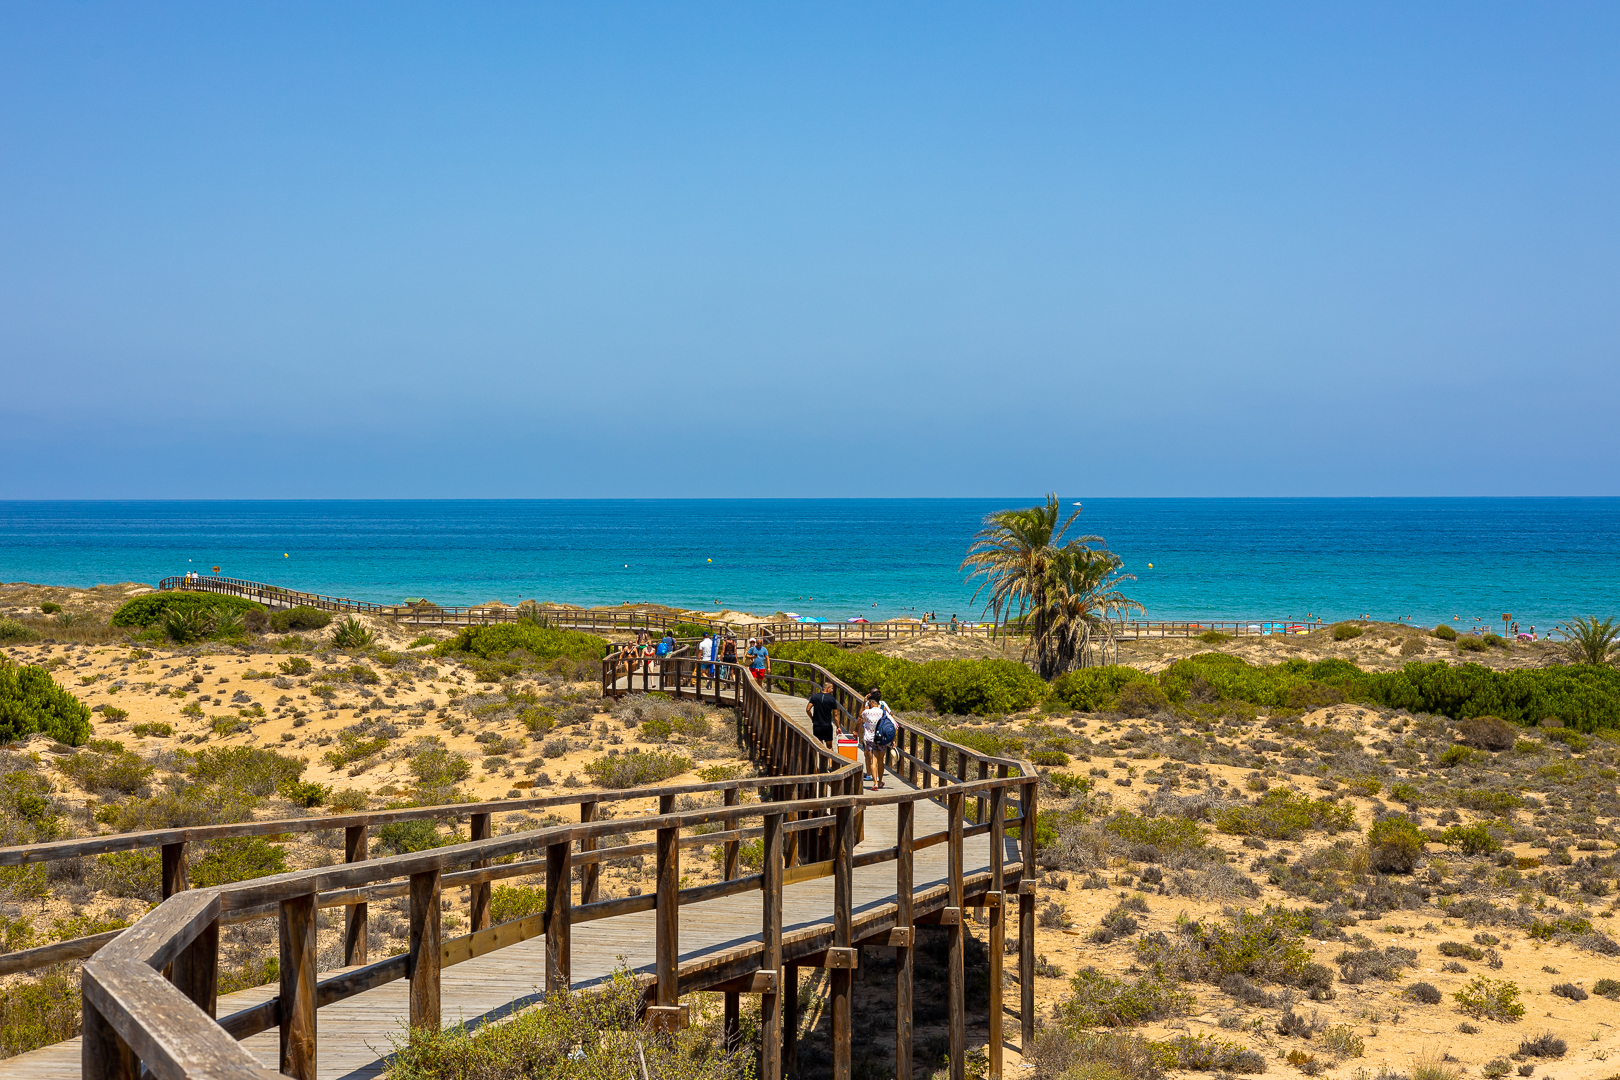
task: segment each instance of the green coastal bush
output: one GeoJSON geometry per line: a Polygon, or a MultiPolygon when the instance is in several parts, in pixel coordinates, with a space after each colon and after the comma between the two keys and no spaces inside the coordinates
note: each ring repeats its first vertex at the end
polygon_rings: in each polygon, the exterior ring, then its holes
{"type": "Polygon", "coordinates": [[[1358,638],[1363,635],[1364,631],[1362,627],[1352,623],[1345,622],[1334,625],[1332,633],[1333,640],[1341,642],[1358,638]]]}
{"type": "Polygon", "coordinates": [[[1215,815],[1215,824],[1220,831],[1232,835],[1258,836],[1269,839],[1294,840],[1312,828],[1334,833],[1354,827],[1354,814],[1350,807],[1323,800],[1314,800],[1285,788],[1277,788],[1268,792],[1255,804],[1242,804],[1225,808],[1215,815]]]}
{"type": "Polygon", "coordinates": [[[45,668],[38,665],[20,665],[0,655],[0,743],[16,741],[40,732],[60,742],[74,746],[82,745],[90,736],[90,709],[57,684],[45,668]]]}
{"type": "Polygon", "coordinates": [[[1373,870],[1384,873],[1410,873],[1424,849],[1425,837],[1415,824],[1403,814],[1397,814],[1374,823],[1368,832],[1369,862],[1373,870]]]}
{"type": "Polygon", "coordinates": [[[1088,966],[1073,977],[1070,984],[1070,997],[1057,1007],[1055,1018],[1061,1025],[1081,1027],[1125,1027],[1185,1014],[1191,1011],[1196,1001],[1193,994],[1179,990],[1159,978],[1145,977],[1131,983],[1104,974],[1088,966]]]}
{"type": "Polygon", "coordinates": [[[607,643],[604,639],[580,632],[551,629],[526,620],[516,622],[463,628],[453,637],[436,645],[433,651],[435,656],[443,657],[458,653],[470,654],[486,660],[503,659],[516,650],[528,653],[537,661],[548,661],[560,658],[576,660],[599,660],[606,655],[607,643]]]}
{"type": "Polygon", "coordinates": [[[1112,708],[1121,690],[1129,683],[1153,684],[1152,676],[1133,668],[1119,665],[1107,665],[1081,669],[1061,675],[1052,681],[1050,693],[1052,701],[1080,711],[1097,712],[1112,708]]]}
{"type": "Polygon", "coordinates": [[[258,836],[219,839],[209,844],[206,852],[191,870],[191,880],[194,887],[205,888],[237,882],[284,872],[288,869],[285,848],[258,836]]]}
{"type": "Polygon", "coordinates": [[[499,924],[541,913],[545,911],[546,893],[544,886],[497,885],[491,890],[490,903],[492,924],[499,924]]]}
{"type": "Polygon", "coordinates": [[[1446,641],[1455,641],[1458,637],[1456,630],[1449,625],[1442,623],[1434,627],[1432,634],[1435,638],[1446,641]]]}
{"type": "Polygon", "coordinates": [[[111,618],[110,625],[117,627],[148,628],[161,624],[166,614],[172,612],[186,612],[207,613],[218,609],[239,617],[249,612],[266,612],[265,606],[238,597],[210,592],[167,591],[143,594],[126,601],[111,618]]]}
{"type": "Polygon", "coordinates": [[[772,654],[780,659],[816,663],[861,692],[880,687],[887,702],[898,710],[918,710],[930,707],[944,714],[1004,714],[1031,708],[1047,698],[1051,688],[1024,664],[1005,659],[953,660],[918,662],[867,652],[849,652],[821,642],[791,642],[772,647],[772,654]]]}
{"type": "Polygon", "coordinates": [[[273,612],[269,615],[269,627],[279,633],[323,629],[331,623],[333,617],[330,612],[307,605],[301,605],[273,612]]]}
{"type": "Polygon", "coordinates": [[[621,789],[659,782],[681,775],[693,767],[692,759],[671,751],[639,751],[606,756],[586,764],[584,772],[599,787],[621,789]]]}
{"type": "Polygon", "coordinates": [[[34,642],[39,640],[41,635],[35,630],[20,621],[9,618],[0,618],[0,644],[18,644],[34,642]]]}
{"type": "Polygon", "coordinates": [[[374,642],[374,633],[352,615],[337,625],[332,636],[332,643],[336,648],[355,649],[364,649],[374,642]]]}
{"type": "Polygon", "coordinates": [[[76,1036],[80,1029],[80,992],[77,979],[52,971],[33,981],[20,982],[0,990],[0,1059],[12,1057],[41,1047],[58,1043],[76,1036]]]}

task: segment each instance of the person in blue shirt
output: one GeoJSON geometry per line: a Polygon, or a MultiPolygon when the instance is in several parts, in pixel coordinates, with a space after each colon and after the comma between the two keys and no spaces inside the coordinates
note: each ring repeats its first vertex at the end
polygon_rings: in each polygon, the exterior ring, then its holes
{"type": "Polygon", "coordinates": [[[749,659],[750,672],[757,683],[762,683],[769,677],[769,654],[764,644],[750,637],[746,653],[749,659]]]}

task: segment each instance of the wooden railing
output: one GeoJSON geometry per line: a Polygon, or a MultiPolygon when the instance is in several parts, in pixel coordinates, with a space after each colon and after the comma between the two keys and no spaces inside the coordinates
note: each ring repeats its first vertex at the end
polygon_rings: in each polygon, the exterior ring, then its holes
{"type": "MultiPolygon", "coordinates": [[[[679,995],[704,988],[726,994],[728,1038],[736,1039],[737,994],[762,995],[761,1076],[778,1080],[784,1052],[792,1055],[797,966],[831,968],[835,1073],[849,1074],[850,984],[858,946],[879,943],[897,948],[896,1047],[902,1075],[909,1075],[913,928],[920,922],[942,923],[950,933],[950,1033],[954,1076],[965,1062],[964,910],[987,909],[991,936],[990,1075],[1001,1075],[1001,993],[1006,884],[1017,887],[1024,1039],[1033,1038],[1033,898],[1024,869],[1034,865],[1035,772],[1024,762],[986,757],[903,724],[911,749],[899,751],[913,775],[938,780],[925,790],[862,794],[859,770],[813,740],[771,701],[764,688],[739,672],[723,703],[738,705],[747,747],[769,777],[717,782],[123,834],[0,849],[0,866],[154,847],[162,849],[164,902],[129,930],[0,957],[8,972],[84,957],[82,1076],[96,1080],[136,1080],[143,1070],[164,1079],[273,1077],[237,1041],[277,1025],[281,1030],[280,1073],[306,1080],[316,1077],[318,1008],[398,979],[408,980],[411,1028],[439,1025],[440,970],[526,940],[544,936],[547,989],[570,983],[569,927],[640,911],[656,911],[656,961],[645,990],[647,1023],[669,1029],[685,1022],[679,995]],[[198,890],[186,889],[186,844],[215,838],[344,828],[346,863],[198,890]],[[267,916],[279,919],[282,963],[279,994],[267,1002],[217,1018],[219,927],[267,916]],[[684,905],[757,891],[762,897],[760,942],[679,963],[679,909],[684,905]],[[368,859],[368,830],[388,822],[464,815],[470,820],[471,840],[447,848],[368,859]],[[409,952],[370,963],[366,945],[367,905],[375,899],[409,897],[409,952]],[[543,913],[496,925],[490,923],[490,881],[544,872],[547,904],[543,913]],[[781,901],[785,886],[822,877],[835,879],[831,922],[784,934],[781,901]],[[605,862],[648,854],[657,858],[657,889],[650,895],[601,899],[597,869],[605,862]],[[346,908],[345,971],[319,982],[316,973],[316,911],[341,906],[346,908]],[[896,865],[895,902],[853,912],[851,881],[855,869],[889,862],[896,865]],[[578,804],[580,822],[494,837],[493,815],[578,804]],[[680,850],[723,844],[723,880],[681,889],[680,850]],[[865,812],[892,804],[898,817],[895,846],[854,855],[865,812]],[[471,933],[445,941],[439,922],[443,889],[468,886],[471,933]],[[947,883],[918,891],[913,882],[913,852],[938,844],[949,845],[947,883]],[[915,804],[943,798],[949,827],[931,835],[914,836],[915,804]],[[602,803],[658,798],[658,813],[603,822],[596,814],[602,803]],[[990,869],[966,874],[962,840],[980,834],[990,837],[990,869]],[[765,856],[761,873],[739,877],[739,845],[761,839],[765,856]],[[676,813],[678,795],[719,792],[723,805],[676,813]],[[1020,828],[1019,859],[1008,864],[1003,856],[1007,827],[1020,828]],[[970,826],[965,813],[968,798],[979,804],[970,826]],[[743,793],[758,790],[763,801],[744,804],[743,793]],[[572,882],[580,866],[577,906],[572,882]]],[[[793,687],[830,678],[821,668],[779,662],[773,677],[793,687]]],[[[665,659],[675,673],[705,674],[691,658],[665,659]]],[[[857,692],[833,679],[841,707],[853,707],[857,692]]]]}

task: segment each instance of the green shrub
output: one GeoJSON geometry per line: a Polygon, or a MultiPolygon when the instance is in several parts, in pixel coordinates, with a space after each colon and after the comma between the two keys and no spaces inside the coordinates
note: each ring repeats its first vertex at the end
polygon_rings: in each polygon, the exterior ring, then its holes
{"type": "Polygon", "coordinates": [[[1174,978],[1218,983],[1226,976],[1234,974],[1296,986],[1331,985],[1331,973],[1314,961],[1302,938],[1311,925],[1311,916],[1270,905],[1259,911],[1240,909],[1231,911],[1227,925],[1179,920],[1173,935],[1153,934],[1138,938],[1138,959],[1147,964],[1164,964],[1163,973],[1174,978]]]}
{"type": "Polygon", "coordinates": [[[1129,843],[1150,845],[1164,852],[1192,850],[1204,847],[1207,842],[1204,832],[1190,820],[1175,816],[1142,817],[1125,811],[1114,816],[1106,824],[1107,830],[1129,843]]]}
{"type": "Polygon", "coordinates": [[[716,765],[706,767],[698,771],[699,778],[703,781],[709,783],[733,780],[741,778],[744,774],[746,766],[740,765],[716,765]]]}
{"type": "Polygon", "coordinates": [[[0,1059],[13,1057],[41,1047],[58,1043],[77,1036],[80,1028],[80,992],[76,980],[53,970],[31,981],[19,982],[0,990],[0,1059]]]}
{"type": "Polygon", "coordinates": [[[10,618],[0,618],[0,644],[18,644],[34,642],[39,640],[41,635],[35,630],[20,621],[10,618]]]}
{"type": "Polygon", "coordinates": [[[115,723],[120,722],[128,718],[129,713],[125,710],[110,705],[104,707],[102,710],[103,719],[115,723]]]}
{"type": "Polygon", "coordinates": [[[1510,643],[1502,636],[1493,632],[1487,632],[1482,636],[1482,640],[1487,647],[1504,648],[1510,643]]]}
{"type": "Polygon", "coordinates": [[[1526,930],[1526,935],[1539,940],[1550,940],[1563,935],[1574,936],[1592,933],[1592,925],[1589,919],[1576,917],[1572,918],[1558,917],[1544,920],[1538,916],[1532,919],[1526,930]]]}
{"type": "Polygon", "coordinates": [[[413,743],[408,766],[417,786],[417,801],[424,805],[434,805],[453,801],[457,794],[457,785],[471,775],[471,766],[464,758],[441,745],[436,739],[420,739],[413,743]]]}
{"type": "Polygon", "coordinates": [[[430,819],[416,819],[391,823],[378,828],[376,835],[376,842],[379,852],[386,855],[401,854],[432,849],[456,842],[457,838],[440,833],[436,823],[430,819]]]}
{"type": "Polygon", "coordinates": [[[1458,635],[1454,628],[1447,624],[1442,623],[1435,626],[1431,633],[1435,638],[1446,641],[1457,641],[1458,635]]]}
{"type": "Polygon", "coordinates": [[[1156,714],[1168,708],[1169,704],[1168,696],[1160,687],[1149,682],[1131,682],[1122,687],[1115,700],[1114,709],[1127,718],[1145,718],[1156,714]]]}
{"type": "Polygon", "coordinates": [[[1385,873],[1410,873],[1422,853],[1426,838],[1415,824],[1403,814],[1397,814],[1374,823],[1368,832],[1369,862],[1374,870],[1385,873]]]}
{"type": "Polygon", "coordinates": [[[1195,997],[1151,976],[1130,983],[1100,973],[1094,968],[1086,967],[1073,977],[1070,984],[1070,996],[1057,1007],[1055,1019],[1066,1026],[1091,1027],[1125,1027],[1188,1013],[1196,1002],[1195,997]]]}
{"type": "Polygon", "coordinates": [[[1267,1069],[1264,1055],[1238,1044],[1218,1039],[1208,1034],[1193,1035],[1184,1033],[1162,1043],[1154,1044],[1163,1056],[1164,1066],[1195,1071],[1221,1071],[1246,1074],[1263,1073],[1267,1069]]]}
{"type": "Polygon", "coordinates": [[[307,658],[299,656],[293,656],[279,663],[278,668],[282,674],[294,677],[308,675],[312,669],[312,664],[307,658]]]}
{"type": "Polygon", "coordinates": [[[47,601],[40,605],[40,611],[44,614],[55,614],[61,612],[63,609],[61,605],[54,602],[47,601]]]}
{"type": "Polygon", "coordinates": [[[659,782],[681,775],[692,768],[693,760],[672,751],[638,751],[601,757],[587,764],[584,771],[591,780],[600,787],[619,789],[659,782]]]}
{"type": "Polygon", "coordinates": [[[1620,1001],[1620,981],[1612,978],[1603,978],[1594,982],[1593,994],[1613,1000],[1620,1001]]]}
{"type": "Polygon", "coordinates": [[[388,1069],[390,1080],[441,1080],[445,1078],[576,1077],[650,1077],[656,1080],[740,1080],[754,1073],[749,1053],[726,1054],[715,1050],[721,1034],[718,1011],[702,1012],[701,1002],[693,1001],[691,1022],[675,1035],[648,1033],[639,1017],[643,991],[639,980],[621,967],[605,984],[587,991],[548,994],[543,1002],[521,1010],[499,1024],[484,1024],[471,1031],[459,1024],[434,1031],[419,1030],[396,1035],[388,1069]]]}
{"type": "Polygon", "coordinates": [[[1460,652],[1482,652],[1487,650],[1487,644],[1476,635],[1464,635],[1457,639],[1457,647],[1460,652]]]}
{"type": "Polygon", "coordinates": [[[606,655],[607,643],[603,638],[573,631],[550,629],[524,619],[517,622],[463,628],[456,636],[440,643],[434,649],[434,655],[442,657],[458,653],[472,654],[486,660],[499,660],[518,650],[528,653],[536,661],[550,661],[560,658],[597,661],[606,655]]]}
{"type": "Polygon", "coordinates": [[[1497,717],[1485,715],[1468,717],[1457,722],[1457,730],[1463,744],[1479,749],[1494,751],[1499,751],[1511,748],[1521,733],[1519,728],[1497,717]]]}
{"type": "Polygon", "coordinates": [[[1088,792],[1093,788],[1092,778],[1069,773],[1053,771],[1045,775],[1045,779],[1059,790],[1060,794],[1065,798],[1088,792]]]}
{"type": "Polygon", "coordinates": [[[337,626],[333,633],[332,642],[334,647],[348,649],[366,648],[373,643],[375,634],[355,617],[351,615],[337,626]]]}
{"type": "Polygon", "coordinates": [[[1271,839],[1298,839],[1305,831],[1315,828],[1331,833],[1354,828],[1353,809],[1324,800],[1314,800],[1283,788],[1268,791],[1255,805],[1244,804],[1225,808],[1215,814],[1215,824],[1220,831],[1227,834],[1259,836],[1271,839]]]}
{"type": "Polygon", "coordinates": [[[130,732],[138,737],[172,737],[175,733],[172,725],[165,722],[145,722],[133,725],[130,732]]]}
{"type": "Polygon", "coordinates": [[[154,768],[134,753],[122,750],[121,746],[109,752],[85,750],[57,762],[56,768],[88,791],[96,793],[115,793],[128,794],[140,790],[151,777],[154,768]]]}
{"type": "Polygon", "coordinates": [[[545,909],[546,891],[543,886],[494,885],[490,898],[492,923],[497,924],[543,913],[545,909]]]}
{"type": "Polygon", "coordinates": [[[98,854],[89,878],[96,888],[112,896],[154,901],[161,897],[161,861],[157,851],[124,851],[98,854]]]}
{"type": "Polygon", "coordinates": [[[311,781],[287,780],[282,782],[278,790],[283,797],[296,804],[307,808],[311,808],[322,805],[331,795],[331,789],[327,786],[311,781]]]}
{"type": "Polygon", "coordinates": [[[1353,623],[1343,622],[1335,625],[1332,632],[1333,641],[1345,641],[1358,638],[1364,634],[1363,628],[1353,623]]]}
{"type": "Polygon", "coordinates": [[[1024,664],[1004,659],[913,661],[867,652],[849,652],[821,642],[791,642],[772,647],[777,658],[819,664],[859,691],[880,687],[887,702],[897,710],[919,710],[930,706],[942,713],[960,715],[1006,714],[1031,708],[1049,696],[1050,687],[1024,664]]]}
{"type": "Polygon", "coordinates": [[[287,870],[285,848],[257,836],[216,840],[208,844],[206,853],[191,868],[191,879],[194,887],[205,888],[281,873],[287,870]]]}
{"type": "Polygon", "coordinates": [[[270,795],[285,783],[297,781],[305,767],[303,762],[272,750],[241,746],[225,748],[206,748],[188,757],[185,767],[186,774],[196,783],[216,785],[260,798],[270,795]]]}
{"type": "MultiPolygon", "coordinates": [[[[760,872],[763,868],[764,854],[763,841],[757,838],[751,841],[739,842],[738,851],[739,867],[751,873],[760,872]]],[[[717,844],[711,850],[711,856],[717,867],[724,868],[724,845],[717,844]]]]}
{"type": "Polygon", "coordinates": [[[1330,1028],[1321,1033],[1322,1044],[1332,1053],[1341,1058],[1362,1057],[1365,1052],[1365,1041],[1347,1025],[1341,1024],[1330,1028]]]}
{"type": "Polygon", "coordinates": [[[1212,629],[1199,634],[1197,639],[1207,644],[1218,644],[1230,641],[1233,636],[1217,630],[1212,629]]]}
{"type": "Polygon", "coordinates": [[[1047,750],[1043,751],[1037,751],[1030,754],[1030,761],[1037,766],[1060,768],[1068,765],[1070,760],[1066,753],[1054,750],[1047,750]]]}
{"type": "Polygon", "coordinates": [[[1476,962],[1484,958],[1484,953],[1477,947],[1464,943],[1446,941],[1437,944],[1437,951],[1443,956],[1466,959],[1476,962]]]}
{"type": "Polygon", "coordinates": [[[1134,668],[1113,665],[1079,669],[1059,676],[1051,682],[1051,702],[1073,709],[1090,712],[1104,711],[1113,707],[1120,690],[1130,682],[1151,683],[1152,677],[1134,668]]]}
{"type": "Polygon", "coordinates": [[[354,728],[346,728],[338,733],[336,747],[324,754],[324,759],[332,768],[336,769],[371,756],[385,749],[389,744],[389,740],[386,736],[370,735],[354,728]]]}
{"type": "Polygon", "coordinates": [[[239,617],[251,611],[264,612],[265,606],[238,597],[207,592],[170,591],[144,594],[126,601],[111,618],[110,625],[117,627],[146,628],[161,625],[167,612],[196,612],[209,615],[219,610],[239,617]]]}
{"type": "Polygon", "coordinates": [[[1463,1010],[1471,1015],[1503,1022],[1516,1021],[1524,1016],[1525,1006],[1518,1001],[1519,989],[1512,981],[1496,980],[1477,975],[1466,987],[1453,995],[1463,1010]]]}
{"type": "Polygon", "coordinates": [[[341,814],[363,812],[369,808],[370,802],[369,796],[364,791],[353,788],[334,790],[328,799],[328,808],[332,813],[341,814]]]}
{"type": "Polygon", "coordinates": [[[330,612],[307,605],[300,605],[291,608],[272,612],[269,617],[269,625],[275,632],[282,633],[323,629],[331,623],[333,617],[330,612]]]}
{"type": "Polygon", "coordinates": [[[35,733],[43,733],[59,742],[74,746],[83,744],[89,738],[91,714],[90,709],[58,685],[45,668],[38,665],[18,665],[7,657],[0,655],[0,743],[21,740],[35,733]]]}
{"type": "Polygon", "coordinates": [[[1466,764],[1476,756],[1476,751],[1460,744],[1454,744],[1446,749],[1439,757],[1438,764],[1443,767],[1449,768],[1461,764],[1466,764]]]}
{"type": "Polygon", "coordinates": [[[1422,797],[1418,788],[1411,783],[1402,781],[1391,785],[1389,794],[1392,798],[1400,802],[1410,805],[1418,803],[1422,797]]]}
{"type": "Polygon", "coordinates": [[[1440,842],[1448,846],[1456,846],[1467,855],[1476,855],[1485,854],[1501,850],[1501,845],[1484,826],[1478,824],[1466,826],[1459,825],[1448,828],[1441,834],[1440,842]]]}

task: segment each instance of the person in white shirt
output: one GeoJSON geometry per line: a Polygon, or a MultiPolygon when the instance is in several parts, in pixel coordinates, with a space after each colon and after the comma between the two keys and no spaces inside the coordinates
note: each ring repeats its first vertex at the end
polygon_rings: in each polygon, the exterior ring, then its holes
{"type": "Polygon", "coordinates": [[[884,789],[884,769],[888,751],[894,741],[896,730],[894,717],[886,703],[881,700],[881,691],[874,689],[867,694],[866,706],[860,714],[862,723],[860,741],[865,754],[867,774],[863,779],[875,781],[873,790],[884,789]],[[886,738],[880,728],[886,717],[889,729],[886,738]]]}
{"type": "Polygon", "coordinates": [[[698,655],[700,663],[697,685],[701,689],[703,676],[708,675],[712,683],[714,672],[712,662],[714,658],[715,644],[714,640],[709,632],[705,632],[698,646],[698,655]]]}

